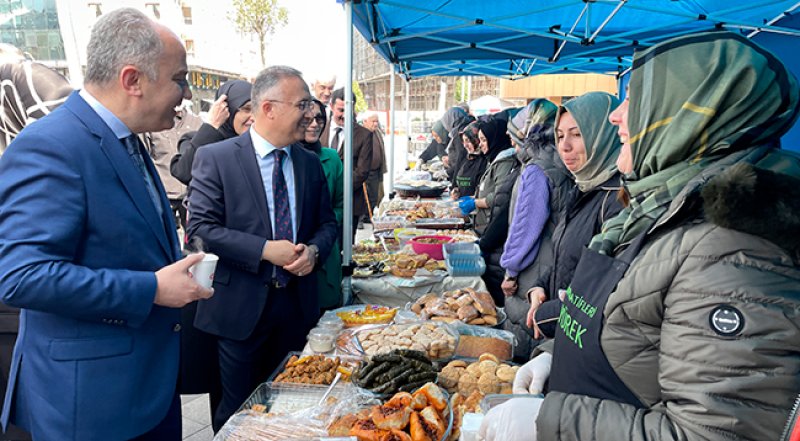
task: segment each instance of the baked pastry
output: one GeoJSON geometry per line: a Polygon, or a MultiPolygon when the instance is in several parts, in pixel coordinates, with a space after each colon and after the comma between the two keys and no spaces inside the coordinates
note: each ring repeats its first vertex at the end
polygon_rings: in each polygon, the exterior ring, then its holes
{"type": "MultiPolygon", "coordinates": [[[[370,415],[377,428],[386,430],[397,429],[403,429],[408,425],[412,410],[401,399],[393,402],[391,400],[383,405],[373,407],[370,415]]],[[[407,401],[410,404],[410,395],[407,401]]]]}
{"type": "Polygon", "coordinates": [[[483,353],[485,354],[481,354],[478,358],[478,361],[481,362],[488,360],[489,360],[493,361],[499,365],[500,361],[494,354],[488,353],[483,353]]]}
{"type": "Polygon", "coordinates": [[[418,390],[414,394],[424,394],[427,399],[429,405],[440,411],[446,408],[447,404],[447,400],[442,391],[435,383],[429,382],[424,385],[418,390]]]}
{"type": "Polygon", "coordinates": [[[413,441],[411,436],[407,433],[400,430],[391,430],[390,432],[380,439],[380,441],[413,441]]]}
{"type": "Polygon", "coordinates": [[[496,308],[493,300],[491,296],[488,292],[477,292],[469,287],[465,289],[473,300],[475,308],[482,314],[488,314],[494,310],[496,315],[496,308]]]}
{"type": "Polygon", "coordinates": [[[356,436],[361,441],[381,441],[390,431],[379,429],[371,419],[364,419],[362,420],[357,420],[350,430],[349,435],[352,436],[356,436]]]}
{"type": "Polygon", "coordinates": [[[510,343],[500,338],[472,336],[468,335],[460,335],[458,346],[456,350],[456,355],[464,357],[479,357],[481,354],[488,353],[494,354],[499,360],[509,360],[512,356],[512,348],[510,343]]]}
{"type": "Polygon", "coordinates": [[[350,435],[350,431],[354,424],[359,420],[359,416],[355,414],[348,414],[336,419],[328,428],[328,434],[333,437],[345,437],[350,435]]]}
{"type": "Polygon", "coordinates": [[[421,411],[412,413],[410,421],[410,432],[412,441],[439,441],[443,435],[446,429],[442,420],[434,408],[430,406],[425,408],[421,411]]]}
{"type": "Polygon", "coordinates": [[[458,308],[457,313],[459,319],[465,322],[469,321],[478,317],[480,314],[477,309],[470,304],[468,304],[458,308]]]}

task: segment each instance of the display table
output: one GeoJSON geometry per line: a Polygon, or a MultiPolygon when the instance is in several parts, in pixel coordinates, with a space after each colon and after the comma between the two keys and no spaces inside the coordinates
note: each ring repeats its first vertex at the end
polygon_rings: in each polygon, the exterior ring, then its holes
{"type": "Polygon", "coordinates": [[[487,287],[481,277],[461,277],[441,276],[402,278],[390,275],[377,278],[352,278],[352,285],[353,293],[358,303],[377,304],[392,307],[404,307],[407,303],[412,302],[424,295],[430,293],[440,294],[446,291],[462,288],[471,288],[477,291],[486,291],[487,287]]]}

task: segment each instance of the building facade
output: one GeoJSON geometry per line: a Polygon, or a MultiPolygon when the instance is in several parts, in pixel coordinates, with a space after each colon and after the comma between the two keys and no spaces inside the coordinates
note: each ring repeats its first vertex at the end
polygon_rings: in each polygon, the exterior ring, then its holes
{"type": "Polygon", "coordinates": [[[81,87],[86,64],[86,50],[92,26],[103,13],[122,7],[132,7],[138,9],[169,28],[181,38],[187,50],[187,60],[190,69],[189,80],[196,112],[201,109],[203,100],[212,101],[219,85],[229,79],[244,78],[259,70],[258,43],[253,38],[241,35],[223,11],[232,11],[231,0],[199,1],[181,0],[6,0],[0,3],[0,42],[11,44],[28,53],[30,57],[64,74],[76,88],[81,87]]]}

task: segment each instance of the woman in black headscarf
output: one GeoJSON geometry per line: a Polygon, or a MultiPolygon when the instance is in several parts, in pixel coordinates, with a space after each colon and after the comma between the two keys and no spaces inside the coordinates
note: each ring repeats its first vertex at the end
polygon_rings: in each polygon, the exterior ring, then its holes
{"type": "Polygon", "coordinates": [[[217,91],[216,99],[209,112],[209,122],[202,125],[197,132],[189,132],[182,136],[178,145],[179,152],[172,159],[170,165],[170,171],[173,176],[184,184],[189,185],[193,160],[196,150],[201,146],[238,136],[247,131],[252,123],[252,115],[251,96],[252,86],[249,82],[242,80],[232,80],[223,84],[217,91]]]}
{"type": "Polygon", "coordinates": [[[453,181],[454,187],[450,195],[455,199],[466,197],[470,197],[474,195],[480,179],[486,169],[488,162],[486,158],[480,150],[480,141],[478,135],[479,129],[479,125],[477,121],[473,121],[466,126],[460,133],[459,137],[462,141],[464,151],[466,155],[456,173],[453,181]]]}

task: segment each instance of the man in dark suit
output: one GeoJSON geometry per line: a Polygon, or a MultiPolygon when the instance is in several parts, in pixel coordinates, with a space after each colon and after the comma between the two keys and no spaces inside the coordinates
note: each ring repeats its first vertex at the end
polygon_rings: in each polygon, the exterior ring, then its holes
{"type": "MultiPolygon", "coordinates": [[[[353,200],[352,204],[353,210],[352,236],[349,240],[354,240],[358,222],[361,216],[369,213],[367,203],[368,195],[366,189],[366,183],[372,168],[373,150],[373,132],[356,123],[354,116],[352,128],[352,153],[353,161],[352,184],[353,200]]],[[[340,157],[344,163],[344,135],[345,111],[344,88],[334,90],[332,97],[332,125],[330,142],[329,147],[338,151],[340,157]]],[[[352,100],[355,104],[355,95],[352,100]]]]}
{"type": "Polygon", "coordinates": [[[189,199],[191,212],[188,229],[189,236],[202,239],[206,248],[220,257],[214,280],[215,297],[198,305],[195,327],[218,337],[219,360],[224,396],[213,418],[217,428],[238,408],[259,383],[264,381],[289,351],[302,349],[307,333],[319,317],[316,276],[313,272],[318,263],[326,259],[337,235],[337,225],[320,161],[315,154],[299,145],[313,116],[313,107],[308,88],[297,70],[283,66],[273,66],[262,71],[254,82],[252,96],[254,122],[249,131],[238,137],[199,148],[194,159],[189,199]]]}
{"type": "Polygon", "coordinates": [[[180,249],[168,201],[154,167],[135,134],[168,129],[174,124],[175,106],[191,96],[187,81],[186,53],[178,36],[134,9],[125,8],[107,13],[98,20],[91,32],[84,89],[71,95],[61,107],[21,131],[0,160],[0,292],[4,303],[23,309],[2,416],[3,426],[12,422],[30,431],[35,440],[181,440],[180,398],[176,392],[179,354],[180,306],[213,294],[193,281],[187,269],[203,257],[197,254],[179,261],[180,249]]]}

